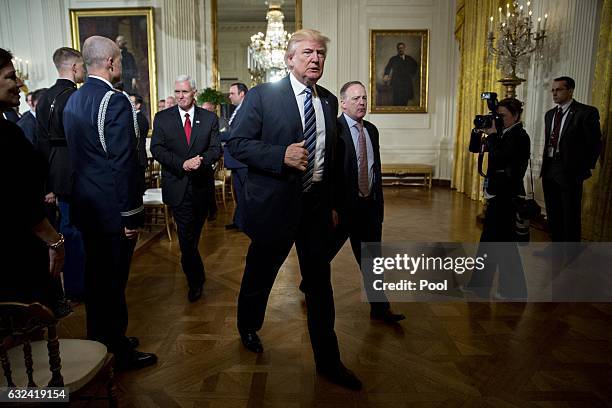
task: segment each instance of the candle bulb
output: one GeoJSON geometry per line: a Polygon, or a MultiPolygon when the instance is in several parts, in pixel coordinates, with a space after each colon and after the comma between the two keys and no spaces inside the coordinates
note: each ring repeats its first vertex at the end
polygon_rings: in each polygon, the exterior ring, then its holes
{"type": "Polygon", "coordinates": [[[492,33],[493,33],[493,23],[494,19],[492,15],[489,20],[490,20],[489,28],[489,32],[492,33]]]}
{"type": "Polygon", "coordinates": [[[549,14],[545,14],[543,26],[543,31],[545,31],[546,30],[546,26],[548,15],[549,14]]]}
{"type": "Polygon", "coordinates": [[[540,29],[541,19],[541,17],[538,17],[537,24],[537,28],[536,33],[539,33],[540,29]]]}
{"type": "Polygon", "coordinates": [[[501,23],[502,20],[502,7],[499,7],[499,19],[501,23]]]}

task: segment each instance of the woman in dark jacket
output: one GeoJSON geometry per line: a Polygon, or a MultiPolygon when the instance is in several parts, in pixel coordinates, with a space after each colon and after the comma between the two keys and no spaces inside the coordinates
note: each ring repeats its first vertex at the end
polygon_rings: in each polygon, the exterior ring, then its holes
{"type": "MultiPolygon", "coordinates": [[[[63,238],[51,225],[45,216],[44,199],[44,182],[46,178],[46,162],[43,156],[38,154],[17,125],[0,117],[0,151],[2,155],[0,162],[0,173],[4,195],[2,199],[3,233],[6,237],[2,246],[3,259],[8,259],[0,273],[0,301],[40,302],[50,304],[54,301],[51,286],[52,277],[58,277],[62,269],[64,256],[63,238]],[[17,265],[9,268],[5,265],[17,265]]],[[[20,87],[24,84],[16,75],[10,52],[0,48],[0,112],[19,105],[20,87]]]]}
{"type": "Polygon", "coordinates": [[[479,257],[487,253],[485,267],[482,271],[474,270],[468,287],[481,296],[488,298],[494,275],[499,264],[499,288],[494,296],[500,299],[524,299],[527,295],[525,280],[522,266],[516,243],[516,197],[525,195],[523,180],[530,157],[530,138],[520,122],[520,116],[522,112],[522,102],[512,98],[506,98],[499,102],[497,112],[503,121],[503,129],[500,134],[494,126],[483,131],[488,135],[485,142],[488,153],[488,165],[484,186],[484,193],[487,203],[479,249],[479,257]]]}

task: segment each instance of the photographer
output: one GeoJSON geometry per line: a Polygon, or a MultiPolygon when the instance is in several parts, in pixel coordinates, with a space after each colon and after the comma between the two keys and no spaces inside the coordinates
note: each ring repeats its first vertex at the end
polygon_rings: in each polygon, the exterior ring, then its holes
{"type": "Polygon", "coordinates": [[[498,298],[526,298],[525,280],[516,242],[515,224],[517,217],[516,197],[525,195],[523,180],[530,156],[530,139],[519,120],[522,112],[522,104],[518,99],[506,98],[499,102],[495,110],[497,114],[492,114],[491,126],[473,132],[469,150],[474,152],[474,145],[480,141],[479,153],[488,152],[488,168],[485,175],[484,193],[487,203],[479,252],[488,255],[485,269],[472,275],[468,286],[480,296],[488,297],[494,274],[499,263],[500,270],[498,298]],[[496,243],[509,242],[514,244],[481,244],[490,242],[496,243]]]}

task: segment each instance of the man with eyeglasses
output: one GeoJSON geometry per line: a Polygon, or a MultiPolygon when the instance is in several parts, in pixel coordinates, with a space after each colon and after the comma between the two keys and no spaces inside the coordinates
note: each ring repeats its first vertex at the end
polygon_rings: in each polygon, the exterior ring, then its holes
{"type": "Polygon", "coordinates": [[[545,143],[541,173],[548,223],[553,242],[581,242],[581,210],[583,182],[591,176],[591,169],[594,169],[601,150],[602,140],[598,110],[594,107],[580,103],[572,98],[576,83],[571,77],[564,76],[554,79],[552,89],[553,102],[558,105],[545,114],[545,143]]]}

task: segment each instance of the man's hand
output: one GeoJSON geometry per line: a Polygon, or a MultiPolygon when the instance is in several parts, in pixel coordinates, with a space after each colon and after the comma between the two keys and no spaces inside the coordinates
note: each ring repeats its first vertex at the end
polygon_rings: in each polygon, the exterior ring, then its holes
{"type": "Polygon", "coordinates": [[[286,150],[284,160],[284,164],[289,167],[297,169],[301,171],[305,170],[308,163],[308,150],[304,148],[305,141],[298,143],[294,143],[288,146],[286,150]]]}
{"type": "Polygon", "coordinates": [[[390,76],[389,75],[385,75],[384,74],[383,79],[384,84],[388,84],[390,80],[390,76]]]}
{"type": "Polygon", "coordinates": [[[129,239],[135,239],[138,237],[139,231],[138,229],[132,229],[124,228],[124,232],[126,237],[129,239]]]}
{"type": "Polygon", "coordinates": [[[332,209],[332,224],[333,228],[336,228],[338,226],[339,222],[339,217],[337,211],[334,209],[332,209]]]}
{"type": "Polygon", "coordinates": [[[200,166],[202,162],[203,158],[200,156],[196,156],[192,158],[187,160],[183,163],[183,170],[187,171],[188,172],[197,170],[200,166]]]}
{"type": "Polygon", "coordinates": [[[45,203],[48,204],[57,205],[56,197],[54,193],[53,192],[49,192],[51,193],[46,194],[44,198],[45,203]]]}

